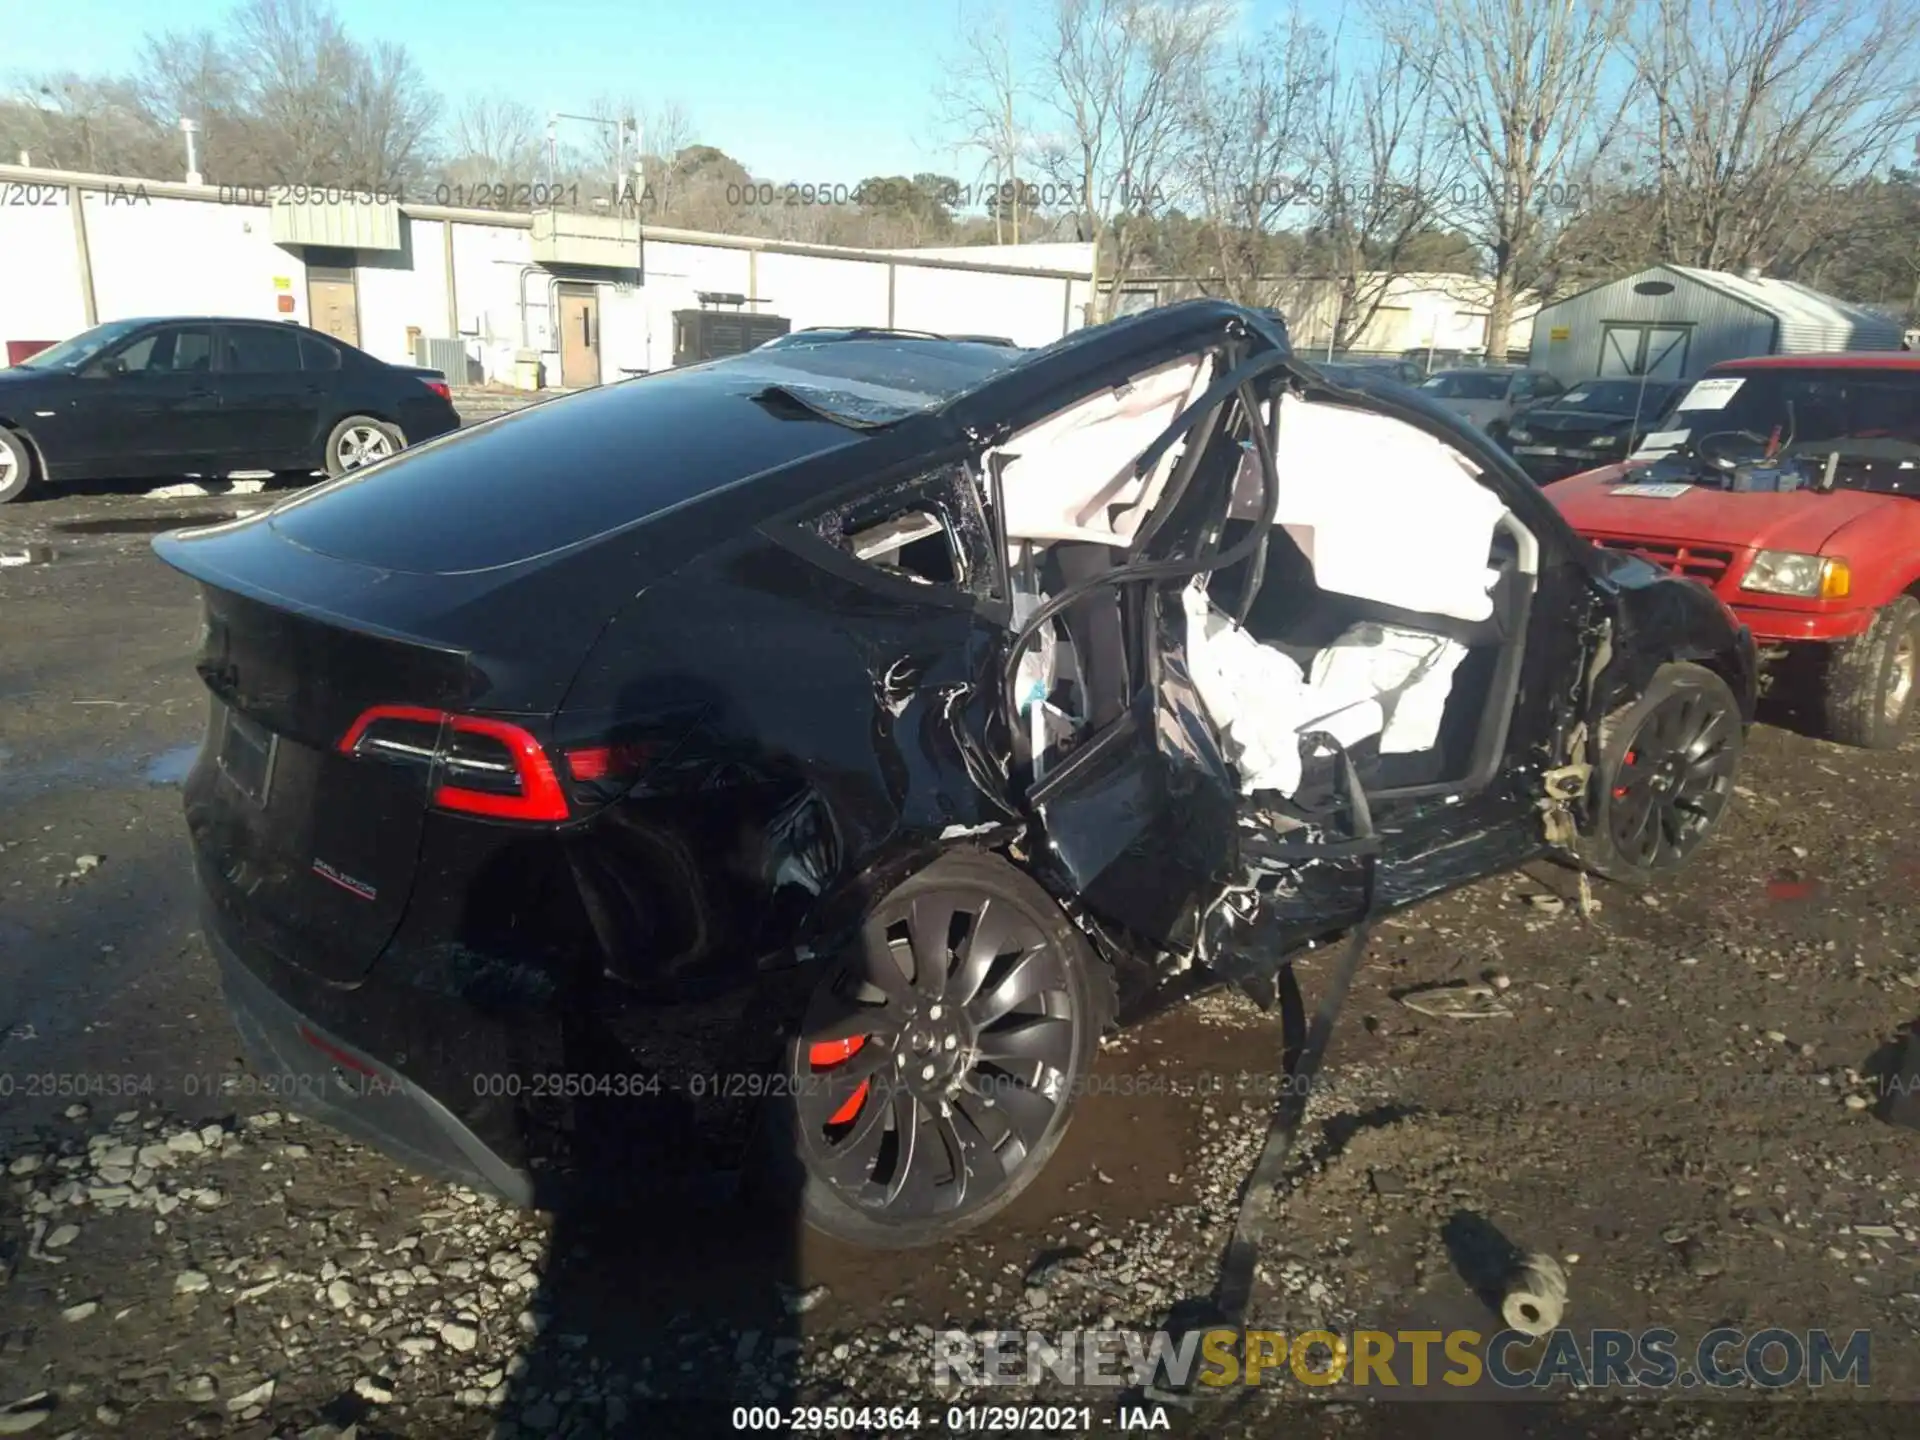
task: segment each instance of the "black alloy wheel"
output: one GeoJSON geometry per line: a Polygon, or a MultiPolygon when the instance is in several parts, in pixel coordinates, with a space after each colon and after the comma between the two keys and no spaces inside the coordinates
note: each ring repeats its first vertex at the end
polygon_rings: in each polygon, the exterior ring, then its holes
{"type": "Polygon", "coordinates": [[[1745,738],[1737,701],[1724,679],[1703,667],[1689,664],[1663,665],[1640,699],[1608,719],[1603,728],[1598,833],[1582,857],[1601,874],[1630,883],[1642,883],[1684,865],[1711,834],[1730,800],[1745,738]]]}
{"type": "Polygon", "coordinates": [[[1090,970],[1099,963],[1051,897],[1026,875],[995,856],[953,853],[907,881],[869,912],[859,943],[830,963],[814,993],[789,1060],[787,1099],[796,1152],[806,1172],[805,1210],[810,1224],[856,1243],[897,1247],[936,1242],[984,1220],[1014,1198],[1042,1168],[1062,1135],[1104,1022],[1090,970]]]}

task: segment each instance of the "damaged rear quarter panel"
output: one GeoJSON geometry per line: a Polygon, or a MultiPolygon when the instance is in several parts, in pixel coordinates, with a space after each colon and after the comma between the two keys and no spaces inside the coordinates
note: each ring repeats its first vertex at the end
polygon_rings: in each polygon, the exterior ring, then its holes
{"type": "Polygon", "coordinates": [[[999,653],[1001,633],[964,592],[887,577],[817,540],[751,534],[649,588],[629,605],[600,643],[569,700],[569,711],[604,714],[680,736],[629,792],[578,833],[573,843],[588,904],[596,913],[607,972],[648,992],[749,982],[758,971],[828,943],[881,893],[948,845],[1016,833],[1019,816],[998,791],[1000,776],[980,738],[992,721],[983,683],[999,653]]]}

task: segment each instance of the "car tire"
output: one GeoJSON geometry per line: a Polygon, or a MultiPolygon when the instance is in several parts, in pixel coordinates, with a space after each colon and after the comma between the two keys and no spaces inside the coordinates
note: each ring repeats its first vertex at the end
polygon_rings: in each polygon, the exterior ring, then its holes
{"type": "Polygon", "coordinates": [[[4,426],[0,426],[0,504],[16,500],[27,494],[33,486],[35,477],[32,451],[20,436],[4,426]]]}
{"type": "Polygon", "coordinates": [[[1704,666],[1678,662],[1661,665],[1640,697],[1613,712],[1601,724],[1600,755],[1593,781],[1592,832],[1580,836],[1576,858],[1587,870],[1619,883],[1641,888],[1682,867],[1710,837],[1731,798],[1744,742],[1744,726],[1737,698],[1725,680],[1704,666]]]}
{"type": "Polygon", "coordinates": [[[354,415],[341,420],[329,434],[324,455],[324,467],[329,476],[337,477],[398,452],[406,446],[406,438],[397,426],[366,415],[354,415]]]}
{"type": "Polygon", "coordinates": [[[1879,610],[1865,634],[1834,644],[1829,655],[1822,691],[1822,709],[1827,737],[1841,744],[1876,750],[1897,749],[1907,733],[1915,710],[1916,681],[1920,679],[1920,600],[1904,594],[1879,610]]]}
{"type": "Polygon", "coordinates": [[[776,1194],[817,1232],[865,1248],[904,1249],[941,1243],[984,1223],[1011,1203],[1041,1173],[1063,1136],[1114,1007],[1110,972],[1052,897],[1026,874],[997,855],[954,851],[904,881],[869,910],[858,940],[824,970],[786,1052],[784,1081],[762,1115],[760,1164],[749,1193],[776,1194]],[[920,984],[921,946],[938,946],[928,986],[920,984]],[[876,986],[877,966],[890,966],[893,977],[876,986]],[[884,994],[865,1014],[855,1002],[884,994]]]}

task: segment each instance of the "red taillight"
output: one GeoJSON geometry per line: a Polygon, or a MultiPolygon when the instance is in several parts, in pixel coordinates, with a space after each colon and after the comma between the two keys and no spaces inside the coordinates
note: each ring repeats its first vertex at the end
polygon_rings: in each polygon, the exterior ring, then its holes
{"type": "Polygon", "coordinates": [[[450,387],[447,382],[428,380],[423,382],[431,391],[444,400],[451,400],[450,387]]]}
{"type": "Polygon", "coordinates": [[[440,808],[499,819],[544,822],[568,820],[570,810],[552,763],[537,739],[521,726],[499,719],[454,714],[401,704],[371,707],[358,718],[339,742],[340,753],[366,758],[431,762],[435,776],[433,803],[440,808]],[[435,727],[434,737],[427,742],[417,727],[435,727]],[[463,737],[488,744],[462,744],[463,737]],[[406,727],[415,727],[411,738],[405,733],[406,727]]]}

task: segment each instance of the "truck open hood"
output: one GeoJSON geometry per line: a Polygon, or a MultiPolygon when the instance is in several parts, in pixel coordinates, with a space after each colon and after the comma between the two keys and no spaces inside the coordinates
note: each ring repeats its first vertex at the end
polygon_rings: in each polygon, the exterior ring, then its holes
{"type": "Polygon", "coordinates": [[[1729,492],[1697,484],[1672,497],[1620,493],[1623,486],[1647,481],[1647,472],[1614,465],[1561,481],[1545,492],[1574,528],[1584,533],[1713,544],[1733,549],[1764,548],[1815,554],[1842,527],[1889,504],[1912,504],[1911,500],[1860,491],[1729,492]]]}

